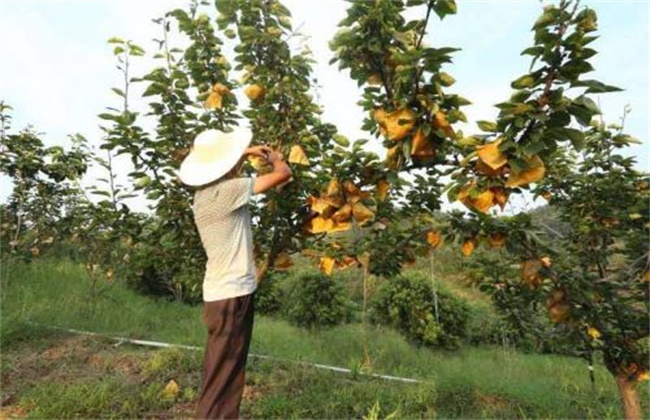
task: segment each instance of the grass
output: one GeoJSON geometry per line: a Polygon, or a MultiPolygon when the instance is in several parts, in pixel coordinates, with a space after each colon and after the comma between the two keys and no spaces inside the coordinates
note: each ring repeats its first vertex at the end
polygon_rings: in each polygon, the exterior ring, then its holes
{"type": "MultiPolygon", "coordinates": [[[[620,418],[620,411],[614,383],[602,366],[596,366],[597,383],[593,389],[589,383],[587,365],[581,360],[549,355],[523,354],[498,348],[466,347],[456,352],[433,351],[414,347],[393,331],[353,323],[321,331],[305,331],[279,320],[257,316],[251,352],[280,358],[335,365],[349,368],[356,372],[369,372],[419,378],[424,382],[418,385],[390,382],[305,368],[300,365],[251,359],[245,408],[246,416],[256,418],[314,418],[385,417],[395,412],[397,418],[485,418],[620,418]]],[[[79,338],[74,351],[58,348],[73,338],[42,326],[56,326],[172,343],[202,346],[205,334],[201,321],[201,308],[170,302],[157,301],[135,294],[118,284],[108,285],[101,294],[91,295],[83,267],[68,262],[44,260],[34,264],[4,263],[1,269],[1,290],[2,406],[19,407],[33,417],[138,417],[162,414],[168,417],[191,416],[201,365],[200,352],[143,350],[126,347],[114,348],[110,343],[98,338],[79,338]],[[181,384],[182,395],[170,401],[160,398],[163,387],[172,377],[181,384]],[[70,355],[58,357],[55,363],[33,354],[50,354],[58,352],[70,355]],[[97,368],[88,363],[94,357],[110,360],[97,368]],[[30,382],[27,367],[36,379],[30,382]],[[106,366],[123,366],[112,370],[106,366]]]]}

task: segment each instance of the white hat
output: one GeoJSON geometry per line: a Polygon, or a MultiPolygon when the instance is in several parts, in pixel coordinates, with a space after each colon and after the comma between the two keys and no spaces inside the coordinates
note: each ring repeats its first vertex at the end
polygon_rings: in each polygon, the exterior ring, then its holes
{"type": "Polygon", "coordinates": [[[236,165],[251,141],[251,133],[248,129],[237,127],[235,131],[227,133],[212,129],[203,131],[195,138],[192,150],[181,164],[178,176],[183,183],[190,186],[200,186],[215,181],[227,173],[236,165]]]}

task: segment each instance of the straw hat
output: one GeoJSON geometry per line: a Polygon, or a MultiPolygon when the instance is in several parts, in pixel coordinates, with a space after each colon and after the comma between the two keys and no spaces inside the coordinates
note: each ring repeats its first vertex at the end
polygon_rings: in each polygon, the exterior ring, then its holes
{"type": "Polygon", "coordinates": [[[235,131],[227,133],[212,129],[203,131],[195,138],[192,150],[181,164],[178,176],[183,183],[190,186],[200,186],[213,182],[229,172],[239,161],[251,141],[251,133],[248,129],[237,127],[235,131]]]}

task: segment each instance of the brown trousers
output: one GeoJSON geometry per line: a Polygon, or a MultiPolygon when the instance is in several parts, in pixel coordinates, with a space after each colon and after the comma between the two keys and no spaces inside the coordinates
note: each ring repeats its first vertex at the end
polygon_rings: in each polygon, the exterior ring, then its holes
{"type": "Polygon", "coordinates": [[[254,294],[210,302],[204,302],[203,320],[208,330],[208,336],[204,359],[203,383],[197,406],[197,419],[235,419],[239,417],[239,409],[245,382],[245,369],[253,327],[254,315],[254,294]]]}

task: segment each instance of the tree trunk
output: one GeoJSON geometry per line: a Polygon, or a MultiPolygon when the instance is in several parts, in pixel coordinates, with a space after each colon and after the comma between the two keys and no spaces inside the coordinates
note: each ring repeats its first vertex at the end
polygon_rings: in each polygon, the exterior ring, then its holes
{"type": "Polygon", "coordinates": [[[625,420],[642,420],[642,415],[640,402],[635,382],[628,380],[628,376],[624,374],[615,375],[615,379],[618,387],[620,397],[624,412],[625,420]]]}

